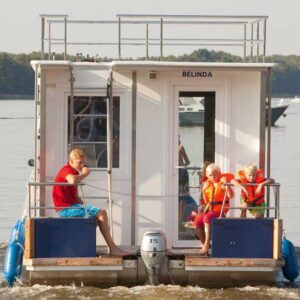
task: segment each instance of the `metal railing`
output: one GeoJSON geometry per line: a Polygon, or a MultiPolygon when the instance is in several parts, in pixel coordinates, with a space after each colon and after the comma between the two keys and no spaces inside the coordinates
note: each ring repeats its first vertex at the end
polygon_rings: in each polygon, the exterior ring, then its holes
{"type": "MultiPolygon", "coordinates": [[[[278,183],[271,183],[273,184],[268,184],[263,187],[265,190],[266,207],[264,208],[267,212],[267,217],[269,217],[270,213],[270,211],[274,211],[274,217],[279,220],[280,214],[280,184],[278,183]],[[274,206],[270,206],[270,188],[273,187],[274,191],[274,206]]],[[[191,171],[195,174],[196,171],[198,171],[197,173],[199,176],[199,180],[201,175],[202,171],[204,170],[198,167],[176,166],[176,169],[180,170],[181,169],[186,169],[187,171],[191,171]]],[[[229,187],[237,187],[231,183],[223,183],[226,188],[225,196],[223,200],[220,217],[222,217],[223,212],[225,207],[226,197],[227,191],[229,187]]],[[[191,185],[189,181],[189,187],[190,189],[194,189],[198,191],[198,192],[200,197],[201,191],[201,185],[195,184],[195,178],[193,178],[193,184],[191,185]]],[[[241,210],[246,208],[239,206],[230,206],[229,205],[228,210],[241,210]]],[[[256,183],[241,183],[242,186],[257,186],[260,184],[256,183]]],[[[179,194],[179,196],[184,196],[187,194],[179,194]]],[[[251,209],[251,207],[247,208],[245,209],[251,209]]],[[[200,207],[199,205],[199,209],[201,209],[200,207]]]]}
{"type": "MultiPolygon", "coordinates": [[[[262,188],[269,190],[271,186],[272,187],[274,188],[274,206],[270,206],[270,200],[268,196],[270,193],[267,194],[266,205],[267,206],[263,208],[267,211],[267,217],[269,217],[269,212],[274,209],[274,218],[279,220],[280,216],[280,184],[278,183],[271,183],[273,184],[269,184],[262,188]]],[[[222,216],[224,211],[226,199],[228,188],[234,186],[232,183],[224,183],[224,186],[226,186],[226,190],[222,205],[220,217],[222,216]]],[[[226,207],[226,209],[231,210],[240,210],[245,209],[244,207],[228,206],[230,207],[226,207]]],[[[242,186],[258,186],[258,183],[241,183],[242,186]]],[[[246,210],[256,207],[247,207],[246,210]]]]}
{"type": "Polygon", "coordinates": [[[144,46],[144,54],[147,61],[149,58],[149,52],[150,48],[158,48],[160,60],[163,60],[166,47],[181,47],[185,46],[204,47],[237,47],[242,49],[244,62],[246,61],[248,48],[250,61],[256,60],[257,63],[261,59],[263,62],[266,54],[267,22],[268,16],[237,16],[229,15],[225,16],[219,15],[170,15],[166,14],[162,15],[124,14],[118,14],[116,20],[70,20],[68,15],[57,15],[41,14],[41,59],[44,59],[45,53],[45,43],[48,43],[48,59],[51,59],[52,55],[53,46],[58,45],[63,45],[64,49],[64,60],[66,60],[68,55],[67,50],[69,46],[97,46],[102,47],[113,46],[117,47],[118,58],[120,61],[123,57],[122,53],[124,48],[128,46],[144,46]],[[114,25],[116,28],[116,33],[115,40],[104,40],[105,35],[101,37],[101,41],[93,41],[85,42],[70,40],[69,38],[70,26],[75,24],[106,25],[114,25]],[[206,34],[210,28],[219,26],[219,37],[213,37],[199,36],[201,27],[206,34]],[[53,37],[52,28],[54,24],[63,24],[63,37],[59,38],[53,37]],[[130,25],[134,26],[133,34],[137,34],[138,30],[143,31],[142,36],[125,36],[124,32],[130,25]],[[228,28],[236,27],[238,32],[230,32],[228,28]],[[48,33],[46,37],[46,23],[48,26],[48,33]],[[229,37],[225,37],[225,32],[229,33],[229,37]],[[183,36],[176,36],[181,31],[183,36]],[[182,31],[177,28],[180,24],[182,31]]]}
{"type": "Polygon", "coordinates": [[[34,210],[34,217],[37,217],[36,211],[46,210],[65,209],[77,209],[82,210],[82,208],[78,207],[79,208],[71,207],[66,207],[46,206],[41,206],[37,204],[37,191],[36,189],[41,187],[60,186],[78,186],[80,190],[82,198],[84,210],[85,210],[85,218],[88,218],[88,216],[85,199],[82,187],[86,184],[82,182],[77,184],[62,183],[50,182],[28,182],[28,217],[31,219],[32,215],[31,211],[34,210]],[[31,187],[35,188],[34,189],[33,194],[33,200],[32,198],[32,194],[31,187]],[[31,205],[33,201],[34,205],[31,205]]]}

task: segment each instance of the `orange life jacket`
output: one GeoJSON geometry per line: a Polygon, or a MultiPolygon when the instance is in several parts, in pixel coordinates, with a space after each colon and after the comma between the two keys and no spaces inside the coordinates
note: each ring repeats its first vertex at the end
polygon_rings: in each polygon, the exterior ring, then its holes
{"type": "Polygon", "coordinates": [[[205,211],[211,210],[215,212],[220,213],[222,208],[222,205],[225,197],[224,210],[223,210],[225,214],[228,210],[229,206],[229,198],[226,194],[226,199],[225,196],[226,188],[223,184],[222,180],[221,179],[225,177],[226,178],[226,182],[231,182],[229,181],[235,177],[231,174],[227,173],[225,174],[221,174],[221,176],[217,184],[209,180],[206,181],[209,183],[208,187],[204,190],[203,191],[204,196],[205,194],[204,201],[206,205],[205,211]]]}
{"type": "Polygon", "coordinates": [[[206,175],[204,175],[200,178],[199,178],[200,194],[199,204],[200,206],[205,204],[203,198],[202,188],[204,183],[208,178],[207,179],[206,175]]]}
{"type": "MultiPolygon", "coordinates": [[[[264,202],[264,187],[258,195],[255,193],[257,188],[257,186],[243,186],[247,189],[248,195],[247,197],[244,191],[242,191],[242,196],[246,201],[247,203],[251,203],[257,205],[258,205],[264,202]]],[[[265,181],[265,179],[262,170],[258,169],[255,181],[252,183],[256,183],[258,184],[264,181],[265,181]]],[[[238,173],[241,183],[250,183],[246,178],[244,170],[240,170],[238,173]]]]}

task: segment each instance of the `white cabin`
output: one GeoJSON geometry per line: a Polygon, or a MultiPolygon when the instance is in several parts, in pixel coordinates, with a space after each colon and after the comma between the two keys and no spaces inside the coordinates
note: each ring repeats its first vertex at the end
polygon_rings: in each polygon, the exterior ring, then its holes
{"type": "MultiPolygon", "coordinates": [[[[268,81],[273,63],[210,63],[131,61],[116,61],[109,63],[101,63],[58,61],[33,61],[32,65],[37,75],[37,119],[36,162],[35,171],[40,182],[51,182],[60,168],[68,162],[68,149],[75,146],[84,147],[88,153],[88,166],[92,168],[92,173],[85,180],[87,185],[83,187],[86,202],[110,211],[113,237],[118,245],[139,245],[143,232],[149,229],[160,229],[165,232],[169,248],[182,247],[199,247],[199,241],[192,236],[181,237],[178,219],[179,210],[178,147],[178,137],[182,130],[179,126],[179,98],[191,96],[205,97],[205,112],[206,122],[201,131],[195,131],[198,135],[189,136],[190,144],[185,146],[187,154],[194,143],[196,150],[190,165],[192,171],[198,169],[205,160],[213,161],[221,167],[222,171],[234,173],[245,164],[252,162],[265,169],[266,161],[266,148],[265,111],[268,81]],[[111,205],[109,200],[106,150],[106,112],[101,107],[106,100],[108,91],[112,92],[114,101],[113,112],[113,130],[111,205]],[[91,130],[97,130],[102,126],[102,132],[95,136],[91,130]],[[72,96],[74,104],[73,110],[69,109],[72,96]],[[74,124],[70,122],[72,113],[74,124]],[[70,139],[70,130],[74,133],[70,139]],[[103,125],[96,125],[96,121],[103,125]]],[[[41,206],[53,206],[51,192],[51,188],[41,188],[41,206]]],[[[46,215],[55,216],[54,210],[46,210],[46,215]]],[[[103,242],[99,234],[97,239],[99,245],[103,242]]],[[[196,190],[194,200],[199,201],[196,190]]],[[[236,199],[237,206],[240,199],[236,199]]]]}

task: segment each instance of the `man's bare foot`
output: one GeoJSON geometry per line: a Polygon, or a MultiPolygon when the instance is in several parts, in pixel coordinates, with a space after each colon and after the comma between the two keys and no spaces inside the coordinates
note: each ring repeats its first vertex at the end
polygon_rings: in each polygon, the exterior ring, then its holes
{"type": "Polygon", "coordinates": [[[120,249],[121,248],[116,247],[116,248],[110,250],[110,255],[115,256],[125,256],[130,255],[132,254],[128,252],[120,249]]]}
{"type": "Polygon", "coordinates": [[[201,256],[208,256],[208,249],[207,249],[203,247],[202,247],[199,252],[201,256]]]}

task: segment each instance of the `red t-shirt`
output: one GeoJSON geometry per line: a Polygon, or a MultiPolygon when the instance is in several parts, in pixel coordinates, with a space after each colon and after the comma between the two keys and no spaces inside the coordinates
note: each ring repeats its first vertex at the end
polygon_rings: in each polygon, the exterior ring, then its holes
{"type": "MultiPolygon", "coordinates": [[[[74,204],[77,204],[78,202],[77,200],[78,190],[77,186],[53,186],[52,193],[53,200],[56,207],[68,207],[74,204]]],[[[68,164],[66,165],[60,169],[56,176],[55,181],[56,182],[63,182],[67,183],[66,177],[70,174],[77,175],[79,175],[79,172],[73,168],[68,164]]],[[[62,209],[56,209],[58,211],[62,209]]]]}

